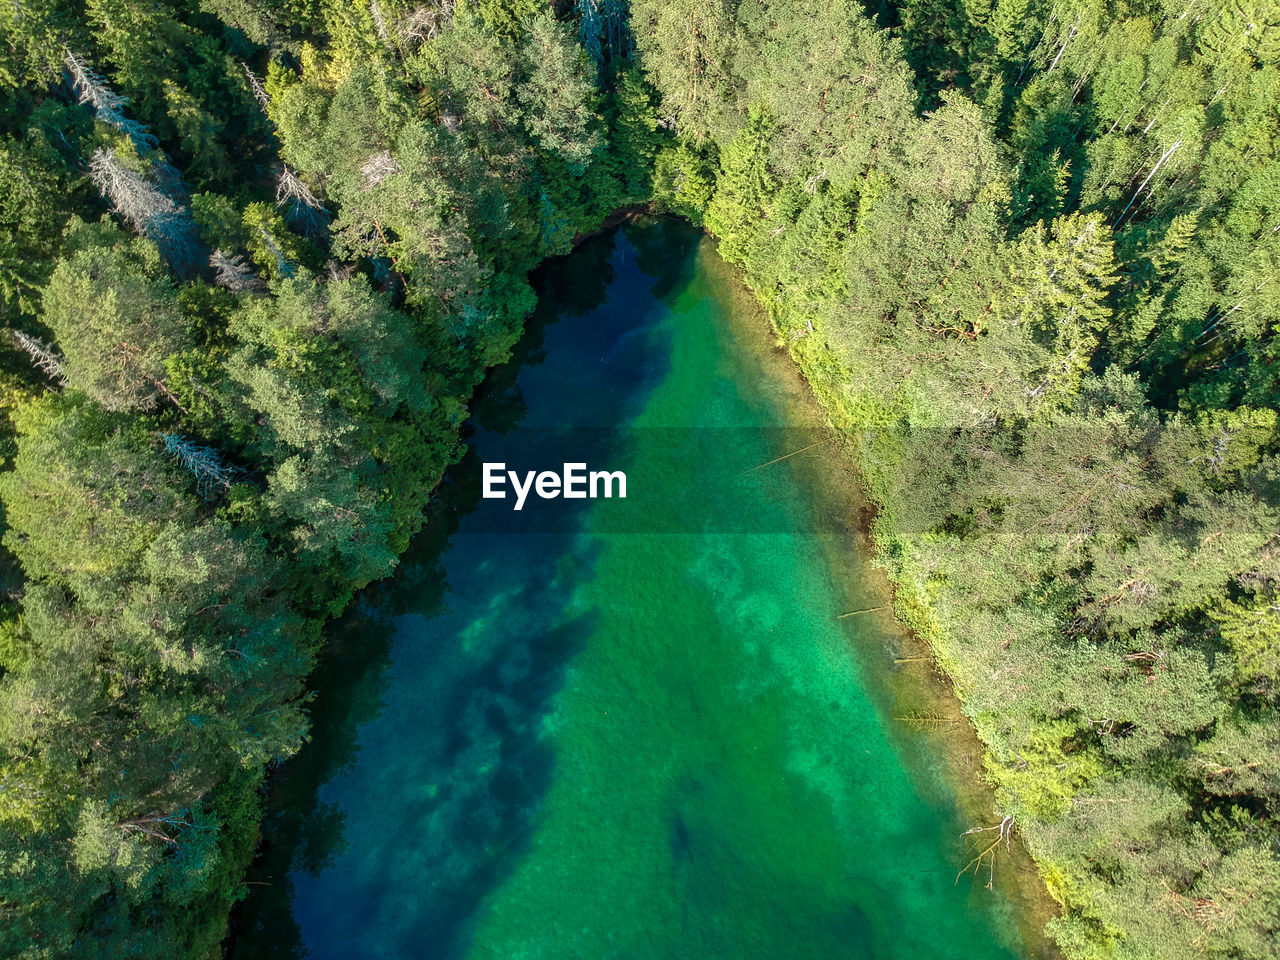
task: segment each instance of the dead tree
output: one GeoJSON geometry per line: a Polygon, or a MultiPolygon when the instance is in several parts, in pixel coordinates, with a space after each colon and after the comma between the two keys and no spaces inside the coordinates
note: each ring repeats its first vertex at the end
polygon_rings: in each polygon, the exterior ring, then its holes
{"type": "Polygon", "coordinates": [[[8,332],[20,349],[27,353],[34,366],[61,387],[67,386],[67,379],[63,368],[64,358],[51,347],[38,338],[16,329],[12,329],[8,332]]]}
{"type": "Polygon", "coordinates": [[[143,174],[127,167],[119,162],[114,151],[106,148],[98,148],[91,157],[89,165],[90,177],[102,196],[108,199],[117,213],[127,223],[140,232],[145,232],[147,224],[158,215],[175,211],[176,205],[143,174]]]}
{"type": "Polygon", "coordinates": [[[131,139],[140,152],[158,147],[158,139],[141,123],[128,117],[123,110],[129,101],[113,91],[102,77],[94,72],[83,58],[64,46],[65,57],[64,61],[74,89],[78,95],[80,103],[90,106],[96,118],[115,127],[131,139]]]}
{"type": "Polygon", "coordinates": [[[409,11],[397,24],[397,32],[404,45],[412,50],[435,38],[445,29],[452,25],[454,8],[454,0],[435,0],[435,2],[420,5],[409,11]]]}
{"type": "Polygon", "coordinates": [[[145,815],[125,821],[116,826],[126,836],[133,834],[142,836],[176,846],[177,838],[169,834],[180,834],[183,829],[191,826],[191,822],[181,819],[177,814],[163,815],[157,812],[152,812],[145,815]]]}
{"type": "Polygon", "coordinates": [[[210,501],[230,486],[240,472],[236,467],[226,464],[220,452],[213,448],[199,445],[179,434],[168,433],[161,435],[166,449],[180,465],[195,477],[198,494],[210,501]]]}
{"type": "Polygon", "coordinates": [[[1012,834],[1015,824],[1015,817],[1007,814],[998,825],[986,827],[972,827],[960,836],[965,837],[974,836],[976,844],[976,855],[957,873],[956,882],[972,869],[976,877],[984,863],[988,868],[988,880],[985,885],[987,889],[993,889],[995,859],[1002,843],[1008,853],[1011,847],[1012,834]],[[995,839],[981,835],[995,833],[995,839]]]}
{"type": "Polygon", "coordinates": [[[390,177],[400,172],[401,168],[397,162],[388,151],[383,151],[368,158],[360,168],[366,187],[372,187],[380,184],[390,177]]]}
{"type": "Polygon", "coordinates": [[[254,272],[242,255],[230,255],[217,248],[209,258],[209,265],[215,272],[214,282],[233,293],[252,292],[260,292],[266,289],[266,285],[254,272]]]}
{"type": "Polygon", "coordinates": [[[276,205],[286,207],[286,217],[293,227],[309,239],[319,242],[325,238],[329,224],[329,214],[321,200],[314,195],[305,182],[285,165],[281,163],[280,172],[277,178],[276,205]]]}
{"type": "MultiPolygon", "coordinates": [[[[103,196],[109,200],[116,213],[130,226],[153,241],[174,272],[185,279],[195,274],[203,259],[202,246],[197,229],[186,207],[180,206],[149,177],[120,163],[113,150],[98,148],[89,162],[90,178],[103,196]]],[[[170,165],[161,164],[161,172],[170,165]]]]}
{"type": "Polygon", "coordinates": [[[370,0],[369,8],[371,17],[378,35],[381,40],[388,50],[394,50],[394,46],[391,39],[380,3],[376,0],[370,0]]]}
{"type": "Polygon", "coordinates": [[[241,61],[240,63],[250,89],[251,94],[265,114],[270,103],[270,97],[261,80],[245,62],[241,61]]]}
{"type": "Polygon", "coordinates": [[[290,264],[271,233],[264,227],[258,226],[258,232],[265,246],[276,262],[278,274],[287,279],[294,277],[296,272],[294,267],[290,264]]]}
{"type": "Polygon", "coordinates": [[[1156,174],[1160,168],[1174,153],[1183,142],[1179,139],[1165,152],[1135,192],[1112,228],[1116,229],[1143,190],[1156,174]]]}

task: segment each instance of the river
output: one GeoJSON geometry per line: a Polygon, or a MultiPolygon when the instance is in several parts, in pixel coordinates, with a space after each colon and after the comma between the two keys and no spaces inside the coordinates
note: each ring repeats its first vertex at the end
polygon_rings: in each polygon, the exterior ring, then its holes
{"type": "Polygon", "coordinates": [[[682,223],[646,219],[592,239],[537,274],[540,306],[511,363],[492,374],[474,404],[469,453],[443,486],[429,521],[392,578],[367,590],[354,610],[334,626],[315,687],[313,741],[274,774],[249,896],[235,916],[232,958],[547,960],[777,960],[831,958],[1000,960],[1043,953],[1028,921],[1043,904],[1025,860],[1001,849],[993,891],[985,888],[987,869],[955,881],[971,850],[959,834],[991,820],[990,799],[968,784],[976,759],[952,701],[887,612],[885,586],[870,565],[856,488],[803,383],[706,239],[682,223]],[[574,461],[627,474],[627,499],[513,501],[480,498],[483,460],[525,471],[574,461]]]}

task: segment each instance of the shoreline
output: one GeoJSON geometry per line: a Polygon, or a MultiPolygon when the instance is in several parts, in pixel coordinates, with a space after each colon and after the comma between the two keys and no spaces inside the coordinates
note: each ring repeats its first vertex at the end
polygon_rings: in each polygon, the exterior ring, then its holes
{"type": "MultiPolygon", "coordinates": [[[[832,415],[801,361],[787,345],[780,342],[767,314],[737,267],[721,260],[723,269],[715,279],[740,316],[756,321],[761,347],[780,361],[761,373],[780,382],[790,395],[787,404],[810,420],[806,423],[787,423],[800,428],[824,427],[831,431],[835,449],[792,461],[791,468],[810,475],[802,481],[825,500],[845,503],[859,552],[853,555],[829,536],[822,537],[832,572],[850,581],[869,598],[856,613],[874,619],[881,632],[896,639],[896,649],[868,649],[850,635],[850,644],[871,681],[868,688],[885,714],[885,729],[893,731],[900,746],[937,758],[944,783],[953,791],[958,811],[971,826],[987,827],[1000,821],[995,802],[995,788],[983,769],[986,747],[971,720],[961,712],[963,703],[932,644],[899,617],[899,585],[893,582],[877,560],[880,548],[871,530],[878,511],[868,496],[863,477],[850,448],[851,438],[832,424],[832,415]],[[940,716],[949,722],[928,722],[940,716]]],[[[1062,912],[1021,836],[1015,835],[1013,843],[997,855],[994,883],[1016,911],[1020,947],[1029,960],[1060,960],[1065,955],[1044,929],[1047,922],[1062,912]]],[[[980,875],[973,883],[977,895],[988,895],[980,875]]],[[[957,862],[958,880],[964,883],[964,861],[957,862]]],[[[717,241],[704,231],[704,244],[717,241]]]]}

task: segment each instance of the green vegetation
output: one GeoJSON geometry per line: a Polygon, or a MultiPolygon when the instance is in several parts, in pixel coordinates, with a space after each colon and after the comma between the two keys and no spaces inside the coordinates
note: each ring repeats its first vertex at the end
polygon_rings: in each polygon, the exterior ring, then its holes
{"type": "Polygon", "coordinates": [[[305,686],[324,620],[396,563],[457,447],[468,398],[487,367],[505,359],[533,302],[526,272],[625,205],[649,202],[705,226],[744,275],[850,445],[880,511],[874,531],[904,619],[930,640],[984,741],[1000,801],[1065,909],[1051,931],[1072,958],[1271,957],[1280,941],[1280,577],[1277,318],[1280,295],[1280,9],[1271,1],[912,0],[871,10],[845,0],[580,0],[552,5],[531,0],[12,0],[0,12],[0,293],[5,594],[0,612],[0,922],[7,956],[213,956],[254,844],[260,779],[306,738],[305,686]]]}
{"type": "Polygon", "coordinates": [[[907,1],[893,14],[895,30],[877,29],[857,3],[749,0],[731,6],[634,1],[640,58],[682,136],[657,159],[659,201],[702,221],[765,306],[856,456],[880,512],[874,526],[881,560],[898,586],[899,614],[932,643],[988,749],[987,764],[1000,800],[1065,910],[1050,930],[1072,958],[1276,957],[1280,935],[1280,758],[1276,709],[1280,686],[1280,462],[1276,457],[1280,362],[1273,330],[1280,312],[1280,8],[1270,4],[907,1]]]}
{"type": "Polygon", "coordinates": [[[363,586],[393,569],[445,468],[457,458],[467,400],[486,368],[505,359],[534,300],[525,273],[617,208],[644,198],[646,143],[655,128],[637,75],[590,63],[572,25],[526,3],[440,11],[389,0],[377,4],[107,0],[48,3],[20,1],[2,11],[4,88],[0,94],[0,308],[5,326],[4,473],[6,603],[0,641],[4,704],[0,705],[0,925],[5,956],[197,957],[215,955],[256,839],[257,790],[267,766],[293,754],[307,735],[304,682],[318,650],[321,624],[363,586]],[[604,110],[604,90],[617,88],[618,106],[604,110]]]}

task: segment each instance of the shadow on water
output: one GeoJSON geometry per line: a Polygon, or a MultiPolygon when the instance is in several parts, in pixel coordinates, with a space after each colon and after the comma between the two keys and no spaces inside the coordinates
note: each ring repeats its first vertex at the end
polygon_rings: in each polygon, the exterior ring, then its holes
{"type": "MultiPolygon", "coordinates": [[[[298,877],[318,878],[344,862],[372,831],[393,857],[401,845],[406,859],[427,848],[435,854],[409,873],[417,878],[405,923],[393,932],[382,925],[382,940],[391,955],[446,958],[463,951],[469,919],[487,891],[500,884],[524,850],[537,809],[553,775],[553,755],[538,735],[551,699],[561,687],[566,666],[591,632],[590,620],[581,616],[530,636],[517,636],[465,671],[453,669],[447,689],[430,714],[439,721],[432,746],[396,771],[408,781],[434,781],[432,793],[409,800],[388,796],[393,819],[378,825],[348,822],[348,804],[326,801],[324,785],[354,768],[361,751],[359,728],[377,719],[386,709],[397,615],[411,609],[428,616],[443,606],[447,586],[439,559],[458,523],[443,521],[451,506],[446,496],[429,534],[416,539],[397,577],[364,595],[360,606],[332,626],[324,660],[312,681],[316,695],[311,743],[272,776],[259,855],[248,876],[251,894],[236,913],[229,958],[294,958],[348,954],[306,941],[295,915],[298,877]]],[[[516,604],[557,609],[567,601],[563,588],[531,578],[516,604]]],[[[437,644],[414,669],[451,674],[451,649],[437,644]]],[[[380,888],[370,900],[384,901],[388,891],[380,888]]],[[[355,888],[352,897],[369,897],[368,891],[355,888]]],[[[385,795],[385,780],[370,785],[385,795]]],[[[404,751],[418,749],[410,740],[404,751]]]]}
{"type": "Polygon", "coordinates": [[[310,740],[294,758],[275,769],[269,778],[259,852],[247,875],[249,895],[233,912],[227,956],[233,958],[302,957],[307,952],[292,914],[294,887],[289,875],[293,869],[317,875],[345,847],[343,811],[336,805],[320,800],[320,786],[354,762],[358,751],[356,732],[360,725],[377,717],[382,707],[396,614],[408,608],[411,600],[437,606],[443,601],[445,582],[438,558],[457,526],[457,516],[445,496],[423,530],[403,556],[394,577],[369,586],[343,617],[327,627],[325,651],[309,681],[313,696],[310,740]]]}
{"type": "MultiPolygon", "coordinates": [[[[272,772],[266,790],[260,848],[246,878],[249,893],[234,912],[225,953],[234,960],[369,955],[450,958],[465,952],[471,920],[487,893],[499,886],[519,861],[554,771],[552,751],[540,734],[568,665],[592,631],[590,616],[565,616],[574,589],[594,568],[594,550],[569,537],[467,535],[469,518],[492,507],[480,499],[481,458],[472,447],[447,478],[430,508],[427,523],[402,558],[394,576],[366,589],[347,613],[328,627],[325,650],[312,677],[311,738],[298,755],[272,772]],[[485,626],[498,602],[499,623],[485,626]],[[466,631],[482,631],[480,643],[466,631]]],[[[509,363],[491,373],[473,401],[467,437],[480,444],[501,447],[533,410],[554,418],[561,408],[623,418],[662,372],[663,358],[650,347],[642,362],[608,363],[615,342],[688,281],[698,236],[684,226],[651,222],[628,228],[621,248],[616,230],[588,240],[571,257],[549,263],[532,277],[540,303],[509,363]],[[565,319],[572,328],[549,335],[565,319]]],[[[687,828],[672,835],[687,846],[687,828]]]]}

